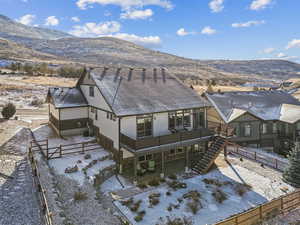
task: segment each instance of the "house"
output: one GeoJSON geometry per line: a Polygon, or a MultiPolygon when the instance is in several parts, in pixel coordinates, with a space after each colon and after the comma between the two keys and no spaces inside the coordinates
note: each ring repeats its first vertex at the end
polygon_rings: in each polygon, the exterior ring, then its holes
{"type": "Polygon", "coordinates": [[[286,154],[293,146],[294,143],[300,135],[300,102],[287,92],[285,91],[273,90],[271,91],[259,91],[237,92],[213,93],[206,93],[207,99],[211,102],[214,107],[208,110],[209,120],[218,123],[224,123],[235,129],[235,136],[230,140],[243,146],[248,146],[266,148],[270,149],[278,153],[286,154]]]}
{"type": "MultiPolygon", "coordinates": [[[[60,135],[66,135],[87,132],[93,132],[100,144],[112,152],[119,165],[119,173],[128,174],[136,179],[137,176],[150,172],[162,175],[178,170],[187,170],[198,165],[197,162],[209,148],[208,143],[213,139],[213,132],[208,129],[207,110],[211,105],[206,99],[200,96],[163,68],[148,69],[144,68],[96,68],[83,74],[78,81],[75,88],[50,88],[48,93],[49,113],[50,123],[60,135]]],[[[224,142],[219,138],[219,144],[214,146],[214,154],[210,154],[211,159],[201,170],[206,170],[221,150],[224,142]]]]}

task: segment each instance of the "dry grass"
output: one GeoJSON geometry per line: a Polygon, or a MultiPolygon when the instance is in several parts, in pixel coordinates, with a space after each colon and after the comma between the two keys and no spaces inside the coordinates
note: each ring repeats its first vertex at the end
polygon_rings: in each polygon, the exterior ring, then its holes
{"type": "Polygon", "coordinates": [[[22,80],[22,82],[27,83],[40,85],[47,86],[71,87],[75,85],[78,79],[72,78],[66,78],[54,77],[36,76],[24,76],[22,80]]]}
{"type": "Polygon", "coordinates": [[[86,200],[88,197],[87,193],[79,191],[78,191],[74,193],[74,199],[75,201],[79,201],[86,200]]]}
{"type": "MultiPolygon", "coordinates": [[[[221,92],[238,91],[252,91],[253,89],[253,87],[236,86],[227,86],[215,85],[217,86],[212,86],[213,89],[216,93],[219,90],[223,91],[221,92]]],[[[201,94],[206,91],[207,87],[208,86],[204,86],[196,85],[198,86],[193,86],[196,91],[200,94],[201,94]]]]}

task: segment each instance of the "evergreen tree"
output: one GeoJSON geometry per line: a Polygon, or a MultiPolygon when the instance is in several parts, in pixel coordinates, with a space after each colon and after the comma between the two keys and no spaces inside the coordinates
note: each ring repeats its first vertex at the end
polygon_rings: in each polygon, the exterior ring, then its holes
{"type": "Polygon", "coordinates": [[[293,186],[297,188],[300,188],[300,142],[297,142],[295,147],[291,152],[288,158],[289,158],[289,165],[286,169],[283,174],[283,180],[293,186]]]}
{"type": "Polygon", "coordinates": [[[16,112],[16,108],[14,104],[10,103],[9,103],[5,105],[2,110],[2,116],[6,119],[8,119],[12,117],[16,112]]]}

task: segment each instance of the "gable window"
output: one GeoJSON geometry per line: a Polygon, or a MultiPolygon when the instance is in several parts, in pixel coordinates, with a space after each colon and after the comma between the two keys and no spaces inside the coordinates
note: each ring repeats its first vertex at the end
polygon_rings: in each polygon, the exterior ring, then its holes
{"type": "Polygon", "coordinates": [[[262,134],[267,134],[268,132],[268,124],[267,123],[263,123],[262,126],[262,134]]]}
{"type": "Polygon", "coordinates": [[[181,111],[171,112],[169,114],[169,129],[182,129],[185,127],[190,127],[191,125],[191,114],[190,110],[179,110],[181,111]]]}
{"type": "Polygon", "coordinates": [[[243,125],[245,126],[243,127],[244,129],[244,136],[247,137],[251,136],[251,128],[252,130],[251,125],[252,124],[248,123],[243,125]]]}
{"type": "Polygon", "coordinates": [[[90,97],[94,97],[94,86],[90,86],[89,89],[89,95],[90,97]]]}
{"type": "Polygon", "coordinates": [[[137,137],[141,138],[142,137],[152,136],[152,115],[145,115],[137,117],[137,137]]]}

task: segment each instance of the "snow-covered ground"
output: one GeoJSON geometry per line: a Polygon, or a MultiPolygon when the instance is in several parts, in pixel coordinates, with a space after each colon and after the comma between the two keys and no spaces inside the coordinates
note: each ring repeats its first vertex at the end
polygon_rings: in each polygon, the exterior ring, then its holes
{"type": "Polygon", "coordinates": [[[287,190],[292,192],[293,188],[283,182],[279,179],[260,175],[250,170],[237,165],[231,165],[233,166],[221,167],[203,176],[198,176],[181,181],[187,183],[187,188],[174,191],[166,185],[161,186],[152,191],[142,193],[134,196],[134,201],[143,200],[138,211],[142,211],[145,210],[146,214],[141,222],[136,222],[134,218],[137,214],[136,212],[132,212],[127,206],[122,205],[121,201],[116,201],[115,203],[120,210],[124,213],[133,224],[153,225],[157,223],[160,217],[165,218],[168,216],[172,218],[180,218],[187,217],[192,219],[195,224],[199,225],[212,224],[229,217],[234,214],[242,212],[265,202],[273,199],[285,194],[287,190]],[[200,200],[202,207],[195,215],[188,210],[185,204],[189,201],[185,199],[180,203],[178,201],[179,198],[183,198],[183,194],[196,189],[201,195],[200,200]],[[238,183],[245,183],[251,185],[253,188],[241,196],[236,193],[235,188],[238,183]],[[217,188],[221,189],[227,195],[227,199],[222,203],[218,203],[212,195],[212,194],[217,188]],[[158,205],[150,207],[148,197],[152,193],[160,193],[160,202],[158,205]],[[223,184],[220,188],[212,184],[206,184],[203,180],[204,178],[215,179],[221,182],[230,182],[230,184],[223,184]],[[179,205],[177,209],[173,207],[172,211],[167,210],[170,204],[179,205]],[[170,196],[165,193],[171,192],[170,196]]]}
{"type": "Polygon", "coordinates": [[[108,194],[115,191],[122,190],[134,187],[134,185],[127,180],[122,176],[118,175],[118,177],[120,181],[117,180],[116,176],[114,176],[106,180],[101,186],[101,192],[108,194]],[[123,185],[123,186],[119,183],[121,182],[123,185]]]}
{"type": "Polygon", "coordinates": [[[87,170],[87,176],[89,177],[93,177],[105,168],[106,168],[115,164],[116,163],[112,160],[107,160],[109,159],[102,161],[98,159],[100,159],[104,157],[109,155],[109,153],[103,149],[101,150],[97,150],[88,152],[88,154],[92,157],[89,159],[84,159],[85,154],[76,154],[72,155],[64,156],[61,158],[49,160],[49,163],[50,167],[54,169],[57,174],[63,175],[76,181],[81,185],[83,184],[85,180],[85,176],[82,170],[84,168],[91,162],[94,160],[97,160],[97,163],[87,170]],[[78,171],[73,173],[65,173],[65,169],[68,167],[74,167],[76,164],[78,167],[78,171]],[[81,163],[78,163],[80,159],[81,163]]]}

